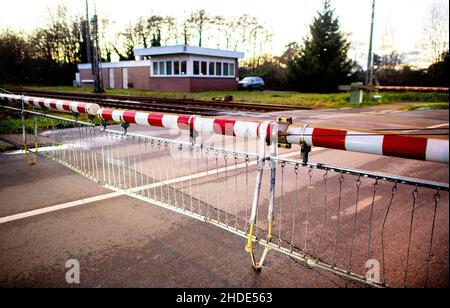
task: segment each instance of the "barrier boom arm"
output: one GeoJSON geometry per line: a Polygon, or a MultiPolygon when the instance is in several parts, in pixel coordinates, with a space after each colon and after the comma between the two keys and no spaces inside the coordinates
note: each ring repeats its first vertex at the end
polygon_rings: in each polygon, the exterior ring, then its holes
{"type": "Polygon", "coordinates": [[[101,107],[97,104],[80,102],[63,100],[57,99],[34,97],[29,96],[0,93],[0,99],[10,102],[23,102],[26,106],[39,109],[46,109],[61,112],[70,113],[74,113],[87,114],[93,116],[97,116],[97,113],[100,108],[101,107]]]}
{"type": "Polygon", "coordinates": [[[241,121],[231,119],[209,118],[194,116],[162,114],[102,108],[95,104],[52,99],[6,94],[0,93],[0,98],[9,102],[19,101],[30,107],[41,108],[64,112],[85,113],[91,115],[97,115],[102,121],[112,121],[130,124],[136,124],[180,130],[190,130],[199,134],[214,134],[257,139],[261,136],[267,136],[279,139],[274,141],[291,144],[303,144],[311,146],[396,157],[444,163],[449,163],[449,141],[445,140],[388,134],[376,134],[335,129],[308,127],[310,126],[287,123],[280,125],[276,122],[263,122],[241,121]]]}
{"type": "Polygon", "coordinates": [[[286,137],[288,143],[298,144],[303,142],[308,145],[326,148],[373,154],[420,160],[448,163],[449,159],[449,144],[448,140],[415,137],[411,136],[375,134],[343,130],[304,127],[300,127],[296,125],[292,125],[287,128],[286,137]]]}
{"type": "Polygon", "coordinates": [[[268,125],[261,122],[241,121],[229,119],[207,118],[192,116],[182,116],[118,110],[104,108],[97,111],[101,120],[161,127],[170,129],[191,130],[203,134],[216,134],[240,137],[255,138],[262,136],[283,137],[288,144],[303,144],[325,148],[405,158],[437,162],[448,163],[449,159],[449,141],[445,140],[408,136],[376,134],[343,130],[309,127],[305,125],[301,126],[297,124],[285,125],[277,125],[275,121],[268,125]]]}

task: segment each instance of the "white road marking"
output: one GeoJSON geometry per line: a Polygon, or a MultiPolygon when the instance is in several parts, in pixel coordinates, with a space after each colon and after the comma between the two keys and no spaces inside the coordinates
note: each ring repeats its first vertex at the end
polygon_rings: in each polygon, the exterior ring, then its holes
{"type": "MultiPolygon", "coordinates": [[[[87,144],[87,142],[79,142],[77,143],[71,144],[67,144],[55,146],[46,146],[38,147],[38,152],[51,152],[55,151],[60,150],[76,149],[81,148],[85,150],[89,150],[90,148],[87,144]]],[[[25,154],[25,150],[15,150],[13,151],[9,151],[2,154],[3,155],[14,155],[25,154]]],[[[33,146],[29,148],[28,152],[33,153],[35,150],[34,146],[33,146]]]]}
{"type": "MultiPolygon", "coordinates": [[[[359,212],[370,206],[372,204],[373,198],[371,197],[369,197],[365,199],[360,201],[358,204],[358,212],[359,212]]],[[[353,205],[345,209],[338,214],[341,216],[350,216],[355,214],[356,210],[356,204],[353,204],[353,205]]],[[[375,203],[381,200],[381,196],[376,196],[374,201],[375,203]]],[[[331,217],[332,220],[336,220],[338,217],[334,215],[334,216],[331,217]]]]}
{"type": "MultiPolygon", "coordinates": [[[[62,150],[69,149],[70,146],[72,146],[74,145],[66,144],[65,145],[57,146],[38,147],[38,152],[51,152],[57,150],[62,150]]],[[[4,153],[3,155],[12,155],[25,154],[25,151],[23,150],[16,150],[12,151],[9,151],[4,153]]],[[[33,152],[34,151],[34,147],[31,147],[33,148],[29,150],[29,152],[33,152]]]]}
{"type": "Polygon", "coordinates": [[[329,119],[342,118],[358,116],[360,114],[348,113],[344,113],[346,114],[341,114],[323,115],[311,116],[308,118],[317,119],[329,119]]]}
{"type": "MultiPolygon", "coordinates": [[[[444,123],[446,124],[441,124],[427,127],[424,129],[434,129],[449,126],[449,123],[444,123]]],[[[421,129],[416,129],[414,130],[410,130],[403,132],[405,133],[409,133],[421,131],[421,129]]]]}
{"type": "MultiPolygon", "coordinates": [[[[105,200],[122,196],[128,194],[125,192],[115,192],[111,193],[101,195],[83,199],[35,210],[28,211],[23,213],[7,216],[0,218],[0,224],[19,220],[52,212],[84,205],[95,202],[105,200]]],[[[209,172],[202,172],[195,174],[189,175],[168,180],[156,183],[133,188],[130,191],[135,193],[143,190],[156,188],[161,186],[174,184],[211,175],[215,175],[218,173],[222,173],[226,171],[232,171],[236,169],[241,169],[247,167],[246,162],[235,166],[231,166],[227,168],[223,167],[223,168],[209,170],[209,172]]],[[[292,152],[279,156],[286,158],[295,156],[300,154],[297,152],[292,152]]],[[[248,163],[248,166],[253,166],[257,164],[256,160],[248,163]]],[[[315,148],[312,152],[324,151],[325,149],[315,148]]]]}
{"type": "Polygon", "coordinates": [[[110,193],[98,196],[93,197],[70,202],[39,209],[13,215],[0,218],[0,224],[18,220],[34,216],[45,214],[51,212],[57,211],[78,206],[85,205],[90,203],[108,199],[120,196],[123,193],[113,192],[115,193],[110,193]]]}
{"type": "Polygon", "coordinates": [[[449,123],[445,123],[445,124],[434,125],[434,126],[427,127],[428,129],[432,129],[444,127],[449,126],[449,123]]]}

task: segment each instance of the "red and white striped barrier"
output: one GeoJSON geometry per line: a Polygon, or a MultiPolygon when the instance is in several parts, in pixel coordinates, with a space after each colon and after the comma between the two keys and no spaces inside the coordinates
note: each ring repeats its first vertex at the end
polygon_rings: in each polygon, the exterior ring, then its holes
{"type": "MultiPolygon", "coordinates": [[[[289,125],[286,131],[287,142],[293,144],[304,143],[311,146],[365,153],[413,159],[449,163],[449,140],[442,140],[409,136],[387,135],[331,129],[315,128],[305,126],[289,125]]],[[[158,114],[102,108],[98,111],[98,116],[105,121],[113,121],[131,124],[136,124],[174,129],[187,130],[192,128],[199,134],[214,134],[252,138],[258,138],[262,136],[272,136],[273,132],[276,137],[278,128],[275,122],[269,125],[265,123],[242,121],[227,119],[206,118],[191,116],[185,116],[158,114]]]]}
{"type": "Polygon", "coordinates": [[[333,149],[397,157],[429,161],[449,163],[449,144],[448,140],[444,140],[409,136],[375,134],[342,130],[291,126],[287,129],[287,142],[298,144],[303,142],[310,146],[314,146],[333,149]]]}
{"type": "Polygon", "coordinates": [[[0,99],[6,100],[10,102],[24,102],[24,105],[40,109],[43,108],[56,111],[73,113],[83,113],[95,116],[100,108],[98,104],[69,101],[36,97],[17,95],[6,94],[0,93],[0,99]]]}
{"type": "MultiPolygon", "coordinates": [[[[239,121],[228,119],[219,119],[198,117],[194,116],[179,115],[170,115],[120,110],[105,108],[98,110],[98,116],[105,121],[112,121],[131,124],[136,124],[173,129],[188,130],[192,129],[201,134],[215,134],[240,137],[257,138],[260,136],[260,131],[262,128],[261,123],[244,121],[239,121]]],[[[270,136],[271,125],[266,128],[266,134],[270,136]]]]}
{"type": "MultiPolygon", "coordinates": [[[[52,110],[64,112],[78,112],[96,116],[105,121],[112,121],[131,124],[137,124],[171,129],[192,130],[200,134],[213,134],[251,138],[257,138],[269,136],[278,136],[278,125],[274,122],[262,122],[240,121],[229,119],[209,118],[181,115],[171,115],[101,108],[96,104],[58,100],[25,96],[5,94],[0,94],[0,98],[12,102],[16,101],[23,102],[27,105],[37,108],[46,108],[52,110]]],[[[413,159],[449,163],[449,140],[441,140],[408,136],[375,134],[332,129],[316,128],[294,125],[288,125],[283,133],[286,137],[287,143],[298,144],[304,143],[311,146],[389,156],[413,159]]]]}

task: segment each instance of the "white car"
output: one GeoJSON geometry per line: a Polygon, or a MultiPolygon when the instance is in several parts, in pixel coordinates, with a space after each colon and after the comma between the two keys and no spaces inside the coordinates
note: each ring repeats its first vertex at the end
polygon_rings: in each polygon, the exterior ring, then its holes
{"type": "Polygon", "coordinates": [[[264,90],[264,88],[265,84],[263,79],[259,77],[245,77],[238,83],[239,89],[247,89],[249,90],[258,89],[262,91],[264,90]]]}

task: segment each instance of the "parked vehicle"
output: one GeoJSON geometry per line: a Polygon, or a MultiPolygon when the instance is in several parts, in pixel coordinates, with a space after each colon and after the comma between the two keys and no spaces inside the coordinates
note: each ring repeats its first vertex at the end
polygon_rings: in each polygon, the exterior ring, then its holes
{"type": "Polygon", "coordinates": [[[265,84],[263,79],[259,77],[245,77],[238,83],[239,89],[247,89],[249,90],[258,89],[262,91],[264,90],[264,88],[265,84]]]}

